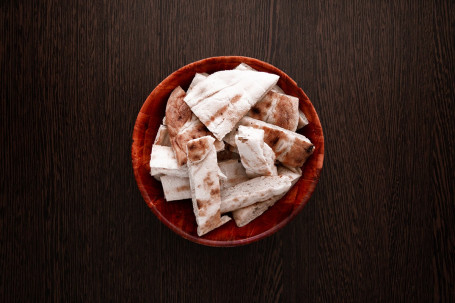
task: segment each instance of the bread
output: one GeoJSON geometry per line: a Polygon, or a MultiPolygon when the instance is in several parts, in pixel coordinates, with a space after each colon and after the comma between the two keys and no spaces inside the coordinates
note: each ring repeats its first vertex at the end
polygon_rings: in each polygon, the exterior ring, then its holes
{"type": "Polygon", "coordinates": [[[159,130],[158,128],[157,134],[155,138],[154,145],[169,146],[171,146],[169,135],[167,128],[168,127],[164,125],[160,125],[159,130]]]}
{"type": "Polygon", "coordinates": [[[288,178],[277,176],[261,176],[238,184],[232,187],[225,189],[221,194],[221,212],[224,213],[228,212],[251,205],[259,201],[263,201],[271,198],[271,197],[285,193],[290,188],[291,184],[288,178]]]}
{"type": "Polygon", "coordinates": [[[151,154],[150,163],[150,174],[153,176],[166,174],[165,175],[180,177],[188,177],[188,171],[186,165],[182,166],[179,166],[172,148],[167,146],[153,145],[151,154]]]}
{"type": "Polygon", "coordinates": [[[216,72],[200,82],[184,97],[184,100],[192,111],[200,120],[213,134],[218,140],[222,140],[225,135],[230,132],[240,119],[260,100],[261,100],[278,80],[279,76],[267,73],[251,71],[244,71],[228,70],[216,72]]]}
{"type": "Polygon", "coordinates": [[[201,236],[218,227],[230,220],[227,216],[221,217],[220,208],[221,202],[220,193],[219,168],[217,164],[216,151],[214,145],[215,139],[209,135],[188,141],[187,148],[188,169],[192,199],[193,209],[198,227],[197,230],[198,235],[201,236]]]}
{"type": "Polygon", "coordinates": [[[309,124],[309,122],[307,118],[304,113],[300,110],[299,111],[299,119],[297,129],[300,129],[309,124]]]}
{"type": "Polygon", "coordinates": [[[195,85],[196,85],[207,77],[209,75],[206,73],[196,73],[192,81],[187,90],[187,94],[193,89],[195,85]]]}
{"type": "Polygon", "coordinates": [[[189,178],[187,177],[184,178],[166,175],[162,175],[160,179],[162,184],[164,194],[166,201],[170,201],[187,199],[191,199],[191,194],[189,178]]]}
{"type": "MultiPolygon", "coordinates": [[[[243,70],[258,71],[245,63],[240,63],[235,69],[236,70],[238,70],[245,71],[243,70]]],[[[272,91],[273,91],[284,94],[284,92],[278,85],[274,85],[271,90],[272,91]]]]}
{"type": "Polygon", "coordinates": [[[277,170],[275,164],[275,155],[273,151],[264,141],[264,130],[240,125],[236,137],[235,135],[235,140],[242,164],[246,170],[246,174],[250,177],[277,175],[277,170]]]}
{"type": "MultiPolygon", "coordinates": [[[[191,110],[183,100],[185,93],[179,85],[171,94],[166,107],[166,120],[170,141],[179,165],[180,166],[184,165],[187,161],[186,150],[186,145],[189,140],[209,135],[212,135],[208,130],[199,120],[196,116],[192,114],[191,110]]],[[[220,151],[224,148],[224,142],[218,141],[216,145],[220,151]]]]}
{"type": "Polygon", "coordinates": [[[299,102],[298,98],[272,91],[270,91],[262,100],[255,104],[247,114],[247,116],[290,130],[296,132],[299,121],[299,107],[298,109],[299,102]]]}
{"type": "Polygon", "coordinates": [[[237,160],[233,159],[234,160],[230,160],[219,162],[218,164],[221,171],[226,177],[226,180],[220,180],[221,190],[234,186],[245,181],[250,180],[246,173],[245,169],[241,163],[237,160]]]}
{"type": "Polygon", "coordinates": [[[283,193],[279,195],[274,196],[264,201],[258,202],[240,209],[233,211],[232,215],[238,227],[241,227],[246,225],[261,215],[269,208],[272,206],[285,195],[288,190],[297,182],[300,177],[302,173],[301,168],[293,169],[293,170],[280,166],[278,169],[278,176],[288,177],[291,183],[290,188],[283,193]]]}
{"type": "Polygon", "coordinates": [[[277,160],[287,167],[300,167],[313,152],[314,150],[314,146],[309,139],[302,135],[285,129],[250,117],[244,117],[239,121],[239,125],[248,126],[264,130],[264,142],[270,146],[274,152],[277,160]]]}

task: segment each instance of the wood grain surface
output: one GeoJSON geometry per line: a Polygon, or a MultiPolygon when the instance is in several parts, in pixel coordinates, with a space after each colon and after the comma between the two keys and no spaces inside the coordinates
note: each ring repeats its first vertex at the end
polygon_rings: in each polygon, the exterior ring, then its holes
{"type": "Polygon", "coordinates": [[[113,1],[2,1],[0,5],[0,94],[1,98],[0,141],[0,301],[165,302],[453,302],[455,298],[455,59],[455,1],[190,1],[113,1]],[[133,126],[143,102],[156,85],[176,69],[196,60],[219,55],[243,55],[266,61],[283,70],[303,88],[319,114],[325,136],[325,159],[320,181],[306,207],[288,226],[264,240],[239,248],[210,248],[187,241],[159,222],[143,200],[135,182],[130,156],[133,126]]]}

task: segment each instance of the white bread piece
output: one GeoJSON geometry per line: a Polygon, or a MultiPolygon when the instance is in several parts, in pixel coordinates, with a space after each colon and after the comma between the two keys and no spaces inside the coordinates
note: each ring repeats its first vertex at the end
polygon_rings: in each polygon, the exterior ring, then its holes
{"type": "Polygon", "coordinates": [[[260,177],[254,178],[226,189],[221,193],[221,213],[224,213],[236,210],[253,204],[262,201],[269,199],[274,196],[280,195],[286,192],[290,188],[291,184],[288,177],[278,176],[262,176],[260,177]]]}
{"type": "Polygon", "coordinates": [[[297,129],[300,129],[309,124],[309,122],[307,118],[304,113],[300,110],[299,111],[299,119],[297,129]]]}
{"type": "Polygon", "coordinates": [[[285,167],[280,166],[278,169],[278,175],[288,177],[291,183],[289,189],[284,193],[270,198],[264,201],[256,203],[246,207],[233,211],[232,214],[237,226],[241,227],[246,225],[261,215],[283,197],[290,188],[295,185],[295,184],[301,176],[302,172],[300,168],[294,169],[289,169],[285,167]]]}
{"type": "Polygon", "coordinates": [[[188,173],[187,166],[179,166],[172,148],[167,146],[153,145],[152,148],[150,163],[150,173],[152,176],[161,175],[166,175],[180,177],[188,177],[188,173]]]}
{"type": "Polygon", "coordinates": [[[196,73],[192,81],[187,90],[187,94],[193,89],[195,85],[196,85],[207,77],[208,77],[208,74],[206,73],[196,73]]]}
{"type": "Polygon", "coordinates": [[[218,140],[222,140],[225,135],[230,132],[236,124],[257,102],[263,98],[278,80],[279,76],[267,73],[252,71],[246,71],[228,70],[213,73],[196,85],[183,99],[200,120],[213,134],[218,140]]]}
{"type": "Polygon", "coordinates": [[[264,142],[270,146],[274,152],[277,160],[287,167],[301,167],[306,160],[314,151],[314,146],[309,139],[302,135],[274,125],[249,117],[244,116],[239,122],[239,125],[248,126],[264,130],[264,142]]]}
{"type": "Polygon", "coordinates": [[[220,180],[221,192],[225,189],[246,181],[250,179],[247,175],[245,169],[241,163],[237,159],[228,160],[224,161],[218,163],[220,169],[223,174],[227,177],[226,180],[220,180]]]}
{"type": "Polygon", "coordinates": [[[166,175],[161,175],[161,181],[166,201],[170,201],[187,199],[191,199],[191,194],[189,178],[184,178],[166,175]]]}
{"type": "Polygon", "coordinates": [[[162,121],[162,125],[167,126],[166,120],[166,116],[165,115],[162,121]]]}
{"type": "Polygon", "coordinates": [[[225,135],[225,138],[224,136],[223,141],[229,145],[233,146],[235,147],[236,145],[235,141],[235,137],[237,133],[237,128],[234,128],[232,131],[225,135]]]}
{"type": "Polygon", "coordinates": [[[229,221],[230,217],[221,217],[220,208],[221,202],[220,193],[219,168],[217,164],[216,152],[214,145],[215,138],[209,136],[205,136],[197,139],[190,140],[187,145],[188,167],[193,209],[198,227],[197,230],[198,235],[201,236],[229,221]]]}
{"type": "MultiPolygon", "coordinates": [[[[241,63],[234,69],[237,70],[243,70],[258,71],[247,64],[245,63],[241,63]]],[[[271,90],[277,92],[284,94],[284,92],[278,85],[274,85],[271,90]]]]}
{"type": "Polygon", "coordinates": [[[247,114],[247,116],[290,130],[296,132],[299,121],[299,99],[293,96],[283,94],[272,91],[270,91],[262,100],[255,104],[247,114]]]}
{"type": "Polygon", "coordinates": [[[172,146],[171,145],[167,128],[168,127],[164,125],[160,125],[159,130],[158,128],[157,134],[155,138],[154,145],[168,146],[172,146]]]}
{"type": "Polygon", "coordinates": [[[246,173],[249,177],[268,176],[277,175],[277,169],[275,165],[275,155],[273,151],[264,141],[264,130],[240,125],[235,138],[236,145],[239,152],[242,165],[246,168],[246,173]]]}
{"type": "MultiPolygon", "coordinates": [[[[178,162],[180,166],[185,165],[187,160],[186,151],[186,145],[189,140],[212,134],[208,130],[191,111],[191,110],[183,100],[186,94],[180,86],[179,86],[174,89],[169,98],[166,107],[166,120],[170,141],[178,162]]],[[[224,143],[220,142],[215,143],[218,150],[224,150],[224,143]]]]}

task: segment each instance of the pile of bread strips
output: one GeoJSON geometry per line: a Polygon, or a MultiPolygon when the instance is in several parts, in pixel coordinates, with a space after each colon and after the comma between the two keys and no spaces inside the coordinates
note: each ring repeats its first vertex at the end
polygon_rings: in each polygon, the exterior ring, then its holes
{"type": "Polygon", "coordinates": [[[233,218],[238,227],[244,226],[262,214],[283,196],[297,181],[302,173],[300,168],[314,150],[314,145],[307,138],[295,131],[308,124],[308,120],[300,110],[298,98],[285,94],[277,84],[280,76],[255,70],[243,63],[233,70],[218,71],[210,75],[197,73],[186,93],[180,86],[175,88],[168,99],[165,117],[159,129],[152,149],[150,163],[151,175],[162,182],[165,199],[169,201],[191,199],[198,229],[197,234],[201,236],[219,227],[233,218]]]}

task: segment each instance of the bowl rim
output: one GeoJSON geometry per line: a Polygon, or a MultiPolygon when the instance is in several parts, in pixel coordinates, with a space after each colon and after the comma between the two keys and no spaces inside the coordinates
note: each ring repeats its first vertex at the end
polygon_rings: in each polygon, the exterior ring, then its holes
{"type": "Polygon", "coordinates": [[[199,244],[215,247],[229,247],[246,245],[267,237],[275,233],[286,225],[304,208],[311,197],[319,181],[321,171],[323,166],[324,152],[324,139],[322,126],[318,115],[313,105],[303,90],[298,86],[296,82],[280,69],[268,63],[258,59],[244,56],[218,56],[214,57],[210,57],[195,61],[184,66],[173,72],[158,84],[147,97],[142,106],[135,121],[132,137],[133,137],[132,150],[131,154],[133,163],[133,168],[136,182],[143,198],[151,210],[159,219],[164,224],[177,234],[186,239],[199,244]],[[315,118],[312,122],[319,126],[320,132],[320,138],[319,143],[316,176],[312,179],[313,181],[309,186],[302,201],[293,210],[286,218],[271,228],[264,231],[258,234],[244,239],[230,240],[223,241],[207,239],[189,234],[176,226],[158,211],[154,204],[147,202],[152,200],[144,186],[141,186],[142,182],[138,167],[134,165],[135,159],[137,158],[134,149],[136,138],[138,134],[140,121],[139,116],[145,114],[146,105],[151,101],[155,91],[160,88],[165,86],[172,79],[175,74],[181,73],[185,70],[194,68],[202,64],[212,63],[221,60],[227,63],[234,63],[246,61],[250,62],[256,62],[270,70],[272,70],[296,87],[299,91],[309,102],[315,118]]]}

